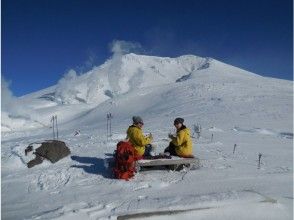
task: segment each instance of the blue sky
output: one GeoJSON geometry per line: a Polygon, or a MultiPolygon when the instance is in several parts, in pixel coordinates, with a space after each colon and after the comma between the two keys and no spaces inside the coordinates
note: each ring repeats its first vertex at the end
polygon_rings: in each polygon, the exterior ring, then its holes
{"type": "Polygon", "coordinates": [[[12,81],[10,86],[15,96],[20,96],[55,84],[69,69],[73,68],[80,72],[87,70],[93,65],[99,65],[112,55],[108,47],[113,40],[121,40],[141,43],[143,49],[141,53],[160,56],[177,56],[185,54],[192,54],[212,57],[219,60],[251,71],[266,76],[293,80],[293,59],[292,0],[180,0],[176,1],[154,0],[110,0],[106,1],[78,0],[2,0],[2,74],[6,79],[12,81]]]}

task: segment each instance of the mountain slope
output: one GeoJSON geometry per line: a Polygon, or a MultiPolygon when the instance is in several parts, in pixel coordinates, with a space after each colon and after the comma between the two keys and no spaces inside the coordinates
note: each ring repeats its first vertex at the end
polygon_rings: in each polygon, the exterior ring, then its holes
{"type": "MultiPolygon", "coordinates": [[[[2,118],[2,131],[12,131],[49,126],[50,118],[54,113],[60,115],[60,122],[64,123],[76,119],[87,112],[99,105],[105,102],[112,102],[121,98],[126,94],[135,94],[139,91],[144,90],[154,91],[156,96],[161,96],[164,91],[160,91],[161,87],[174,89],[185,88],[185,82],[195,84],[194,95],[204,94],[211,90],[220,90],[219,98],[229,91],[239,90],[238,86],[243,89],[239,96],[245,95],[254,88],[257,88],[256,92],[262,94],[267,94],[269,88],[273,89],[273,93],[280,90],[286,89],[288,94],[293,83],[282,80],[278,80],[262,77],[252,73],[229,65],[210,58],[203,58],[191,55],[182,56],[177,58],[165,58],[132,54],[128,54],[119,57],[115,57],[107,61],[102,65],[94,68],[88,72],[79,76],[72,70],[54,86],[22,97],[17,100],[19,106],[29,109],[28,114],[32,117],[25,117],[21,114],[15,115],[4,112],[2,118]]],[[[148,101],[139,105],[147,107],[148,101]]],[[[130,95],[136,99],[136,95],[130,95]]],[[[157,105],[163,101],[161,99],[157,105]]],[[[112,109],[104,109],[108,111],[112,109]]],[[[136,110],[132,113],[136,114],[136,110]]]]}
{"type": "Polygon", "coordinates": [[[2,218],[10,219],[115,219],[119,216],[150,212],[154,214],[169,210],[187,210],[184,214],[179,213],[174,216],[160,216],[164,219],[175,218],[196,219],[200,216],[204,219],[292,219],[293,201],[293,82],[263,77],[254,74],[212,59],[189,56],[184,56],[177,58],[161,58],[129,54],[109,60],[104,64],[78,77],[73,70],[56,85],[38,92],[19,98],[16,102],[26,111],[2,114],[1,170],[2,182],[2,218]],[[112,178],[112,169],[107,165],[118,142],[125,138],[126,129],[130,125],[132,115],[141,115],[145,123],[144,130],[145,134],[152,132],[157,153],[163,152],[169,143],[168,133],[174,132],[173,121],[176,116],[184,117],[186,126],[191,129],[194,155],[200,158],[201,168],[196,170],[185,169],[180,172],[161,170],[153,170],[137,173],[131,181],[122,181],[112,178]],[[71,151],[71,156],[52,164],[45,160],[42,165],[29,169],[25,165],[31,159],[25,155],[24,149],[31,143],[53,138],[49,120],[52,115],[58,115],[59,129],[59,138],[67,143],[71,151]],[[112,138],[106,138],[106,116],[108,112],[112,112],[112,138]],[[202,128],[201,137],[197,139],[194,130],[195,124],[200,124],[202,128]],[[260,167],[258,167],[258,153],[262,154],[260,167]],[[233,154],[233,148],[236,144],[236,150],[233,154]]]}

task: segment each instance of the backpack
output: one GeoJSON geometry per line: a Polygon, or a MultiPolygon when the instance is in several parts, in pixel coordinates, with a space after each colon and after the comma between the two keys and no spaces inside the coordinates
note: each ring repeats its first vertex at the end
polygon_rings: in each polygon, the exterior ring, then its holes
{"type": "Polygon", "coordinates": [[[135,167],[135,162],[136,160],[134,147],[132,146],[130,142],[124,141],[120,141],[117,145],[117,147],[115,155],[115,165],[113,169],[113,171],[115,178],[129,180],[129,178],[133,177],[136,170],[135,167]]]}

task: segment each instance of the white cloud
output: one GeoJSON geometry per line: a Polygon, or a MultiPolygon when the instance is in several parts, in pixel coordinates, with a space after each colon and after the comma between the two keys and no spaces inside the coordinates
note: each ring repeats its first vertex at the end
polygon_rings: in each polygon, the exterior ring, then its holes
{"type": "Polygon", "coordinates": [[[1,77],[1,111],[8,111],[12,106],[14,102],[15,104],[16,99],[13,95],[10,89],[9,90],[10,82],[6,80],[2,75],[1,77]]]}
{"type": "Polygon", "coordinates": [[[77,74],[75,70],[71,69],[58,81],[55,92],[55,96],[57,100],[64,104],[75,102],[77,101],[76,99],[78,92],[78,91],[75,87],[75,83],[77,78],[77,74]]]}
{"type": "Polygon", "coordinates": [[[2,115],[5,115],[10,118],[18,118],[18,117],[27,119],[32,120],[38,120],[39,116],[34,110],[24,103],[20,103],[19,99],[13,95],[13,94],[9,87],[10,86],[10,82],[6,80],[2,75],[1,77],[1,109],[2,115]]]}
{"type": "Polygon", "coordinates": [[[121,70],[122,62],[122,58],[124,54],[131,53],[131,52],[138,53],[142,50],[142,47],[140,43],[127,41],[121,40],[114,40],[110,45],[110,51],[113,53],[111,62],[111,66],[109,67],[108,78],[112,91],[114,95],[118,93],[121,89],[119,85],[118,78],[118,74],[120,74],[121,70]]]}
{"type": "Polygon", "coordinates": [[[113,40],[111,44],[110,45],[110,49],[113,54],[113,56],[126,54],[128,53],[135,52],[133,53],[140,52],[142,49],[142,47],[140,43],[136,42],[127,41],[121,40],[113,40]]]}

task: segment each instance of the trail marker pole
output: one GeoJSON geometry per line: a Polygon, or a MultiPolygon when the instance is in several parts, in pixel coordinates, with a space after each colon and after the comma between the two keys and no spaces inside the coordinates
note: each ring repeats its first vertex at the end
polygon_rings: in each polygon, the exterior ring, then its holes
{"type": "Polygon", "coordinates": [[[199,139],[201,134],[201,127],[197,122],[197,125],[194,124],[194,131],[197,135],[197,139],[199,139]]]}
{"type": "Polygon", "coordinates": [[[211,138],[211,143],[213,141],[213,137],[214,137],[212,133],[211,138]]]}
{"type": "Polygon", "coordinates": [[[258,169],[260,169],[261,164],[261,160],[262,154],[260,152],[258,155],[258,169]]]}
{"type": "Polygon", "coordinates": [[[234,155],[237,145],[237,144],[234,144],[233,153],[234,155]]]}

